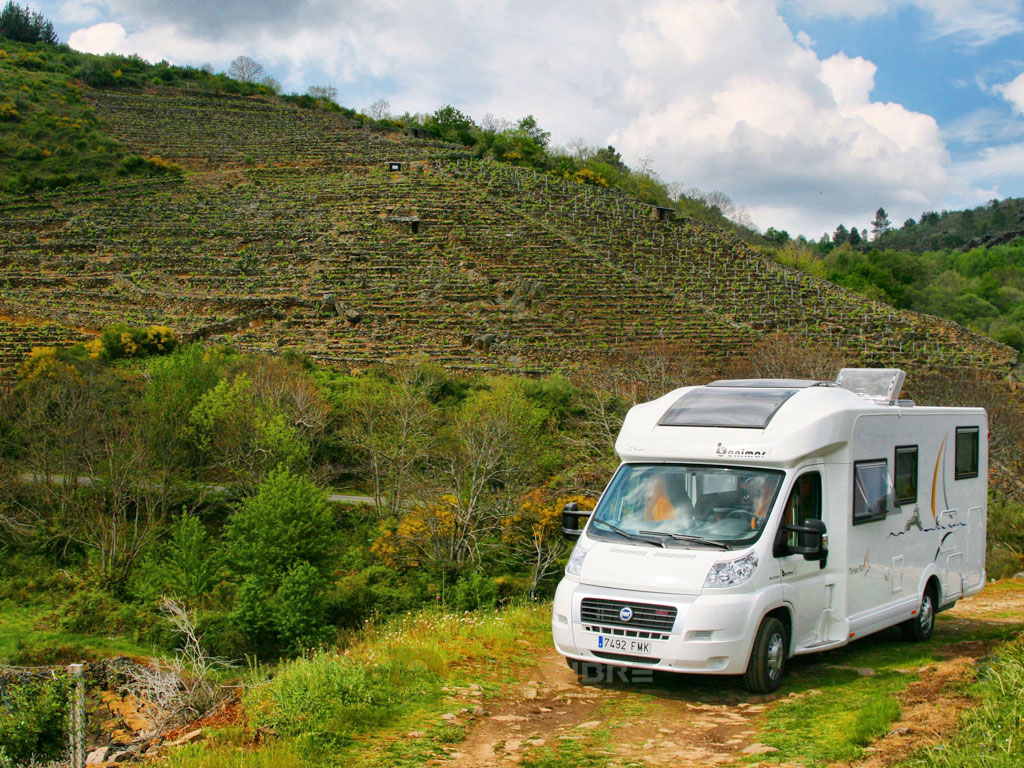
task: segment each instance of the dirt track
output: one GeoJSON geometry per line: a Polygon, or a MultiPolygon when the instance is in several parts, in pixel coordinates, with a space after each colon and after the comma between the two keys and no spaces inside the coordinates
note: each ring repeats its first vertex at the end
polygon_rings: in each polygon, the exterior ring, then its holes
{"type": "MultiPolygon", "coordinates": [[[[431,765],[467,768],[514,765],[540,746],[555,746],[568,740],[585,740],[600,729],[603,753],[631,764],[642,763],[655,766],[728,765],[754,754],[764,754],[767,762],[778,764],[771,748],[758,742],[759,716],[785,697],[809,694],[787,694],[785,686],[777,695],[753,696],[745,691],[737,679],[664,675],[628,683],[581,683],[554,651],[545,649],[533,667],[503,697],[481,703],[481,692],[467,689],[452,691],[468,711],[458,717],[467,724],[465,741],[455,746],[446,759],[435,761],[431,765]]],[[[919,678],[899,694],[902,714],[885,737],[866,748],[861,768],[882,768],[906,756],[913,749],[941,738],[952,730],[961,709],[970,703],[954,683],[971,677],[975,662],[987,653],[994,641],[960,640],[962,634],[982,625],[1019,624],[1024,620],[1024,592],[988,590],[964,601],[944,615],[930,648],[939,661],[916,671],[919,678]]],[[[797,676],[813,675],[817,664],[842,664],[842,651],[793,660],[791,673],[797,676]]]]}

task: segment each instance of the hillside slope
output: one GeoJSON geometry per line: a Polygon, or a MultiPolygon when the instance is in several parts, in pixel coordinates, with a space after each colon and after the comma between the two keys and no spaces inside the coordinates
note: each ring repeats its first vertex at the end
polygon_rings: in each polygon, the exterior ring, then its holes
{"type": "Polygon", "coordinates": [[[778,265],[734,239],[691,220],[658,220],[657,210],[622,195],[508,166],[468,159],[460,147],[367,129],[338,116],[300,110],[266,99],[158,90],[147,92],[87,92],[105,129],[130,151],[179,163],[190,171],[183,176],[128,180],[13,197],[0,202],[0,369],[12,370],[31,344],[60,341],[119,321],[168,324],[187,337],[222,337],[247,350],[299,349],[323,361],[352,367],[418,351],[458,368],[547,370],[576,365],[600,353],[663,341],[685,343],[716,359],[742,353],[765,334],[781,331],[805,336],[809,344],[832,344],[864,364],[923,369],[972,368],[1003,376],[1017,361],[1016,351],[938,318],[899,311],[778,265]]]}

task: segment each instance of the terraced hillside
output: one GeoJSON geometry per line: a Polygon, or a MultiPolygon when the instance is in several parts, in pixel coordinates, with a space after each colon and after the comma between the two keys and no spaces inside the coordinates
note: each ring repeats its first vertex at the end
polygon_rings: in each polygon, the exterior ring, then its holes
{"type": "Polygon", "coordinates": [[[1014,350],[936,318],[901,312],[775,264],[733,239],[690,220],[660,221],[655,210],[621,194],[465,157],[460,147],[361,128],[333,115],[298,110],[266,100],[189,94],[96,93],[95,107],[112,133],[139,154],[163,156],[192,170],[182,179],[134,180],[112,185],[82,187],[0,201],[0,368],[9,372],[30,344],[63,340],[117,321],[169,324],[186,336],[227,338],[243,349],[300,349],[324,361],[350,367],[413,352],[425,352],[447,365],[461,368],[546,370],[580,364],[597,352],[667,341],[689,342],[714,358],[742,352],[766,332],[785,331],[806,335],[811,343],[837,345],[867,364],[939,369],[967,367],[1004,375],[1017,363],[1014,350]]]}

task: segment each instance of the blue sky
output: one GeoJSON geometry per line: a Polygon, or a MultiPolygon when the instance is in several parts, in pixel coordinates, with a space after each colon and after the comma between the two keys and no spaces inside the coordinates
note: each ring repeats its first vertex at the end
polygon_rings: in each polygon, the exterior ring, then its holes
{"type": "Polygon", "coordinates": [[[317,84],[335,85],[341,103],[359,109],[385,98],[394,113],[429,111],[449,102],[481,121],[487,114],[511,120],[532,113],[562,146],[616,146],[631,165],[645,164],[681,189],[722,190],[759,229],[773,226],[816,238],[839,223],[866,228],[880,205],[899,223],[924,211],[978,205],[994,197],[1024,196],[1024,11],[1021,0],[452,0],[220,0],[49,0],[29,3],[54,21],[62,40],[90,52],[137,53],[148,59],[225,68],[239,53],[253,57],[292,92],[317,84]]]}

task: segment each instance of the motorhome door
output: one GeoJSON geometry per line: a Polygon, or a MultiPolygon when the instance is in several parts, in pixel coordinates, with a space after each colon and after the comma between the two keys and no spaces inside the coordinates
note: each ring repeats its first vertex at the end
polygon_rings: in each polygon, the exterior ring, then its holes
{"type": "MultiPolygon", "coordinates": [[[[835,582],[829,579],[830,570],[823,568],[823,561],[808,560],[801,554],[789,554],[778,557],[784,598],[791,607],[793,616],[793,650],[830,642],[828,635],[835,582]]],[[[823,503],[824,493],[822,472],[817,468],[805,468],[797,474],[782,512],[781,525],[803,525],[809,518],[823,520],[823,503]]],[[[812,545],[809,534],[779,531],[789,545],[804,547],[812,545]]]]}

